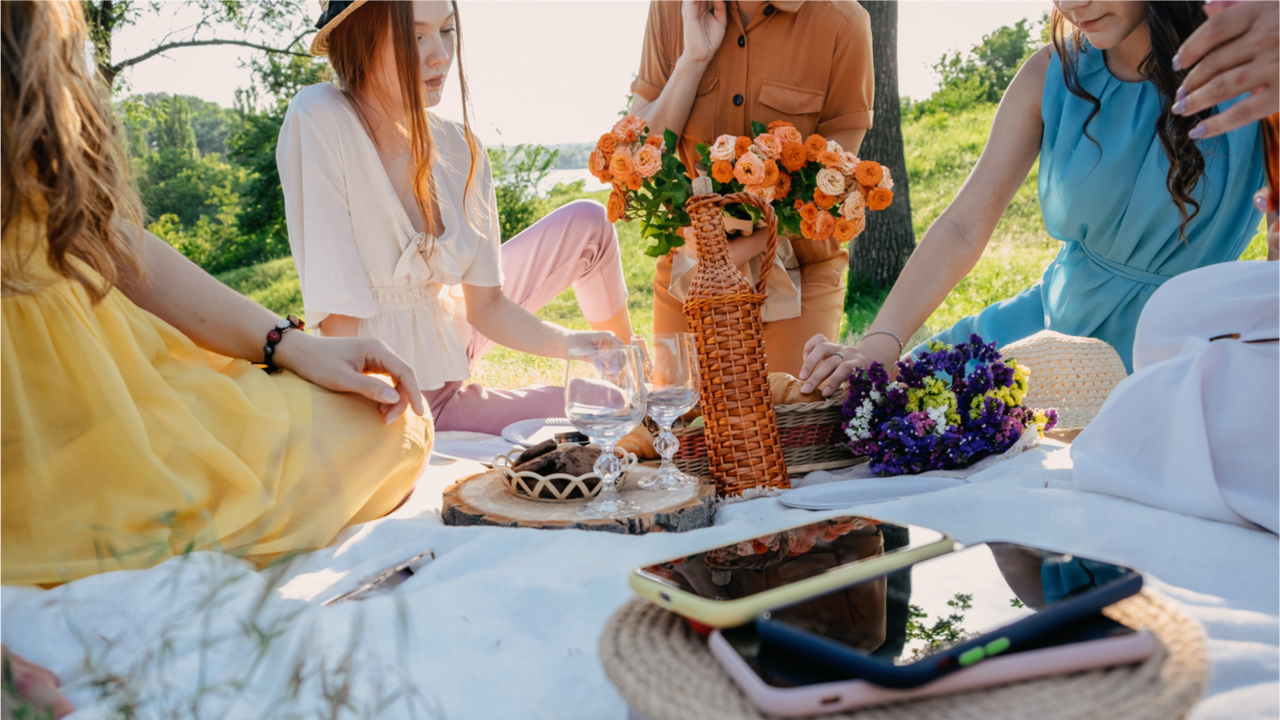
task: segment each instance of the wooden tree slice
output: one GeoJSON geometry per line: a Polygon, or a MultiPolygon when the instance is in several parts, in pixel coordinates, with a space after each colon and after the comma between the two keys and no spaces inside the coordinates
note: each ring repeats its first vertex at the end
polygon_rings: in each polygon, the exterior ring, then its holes
{"type": "Polygon", "coordinates": [[[650,532],[680,532],[711,526],[715,514],[711,506],[716,490],[714,483],[705,480],[700,486],[679,491],[640,489],[633,483],[640,477],[653,472],[652,468],[639,466],[629,473],[620,485],[620,494],[645,508],[639,513],[620,519],[590,519],[577,516],[578,509],[587,502],[582,500],[559,503],[538,502],[519,498],[510,493],[499,472],[491,471],[470,476],[446,488],[443,495],[441,511],[445,525],[466,526],[471,525],[552,529],[574,529],[613,532],[624,534],[644,534],[650,532]]]}

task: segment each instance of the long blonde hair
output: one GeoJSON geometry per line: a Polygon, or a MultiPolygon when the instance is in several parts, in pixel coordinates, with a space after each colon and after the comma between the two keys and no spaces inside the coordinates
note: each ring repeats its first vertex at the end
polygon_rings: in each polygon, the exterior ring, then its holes
{"type": "MultiPolygon", "coordinates": [[[[0,29],[3,45],[0,84],[2,95],[2,166],[0,170],[3,242],[6,246],[17,240],[10,235],[11,225],[42,216],[47,237],[47,262],[58,274],[81,283],[97,302],[125,275],[142,276],[142,262],[126,228],[141,228],[142,210],[136,191],[129,182],[125,154],[115,134],[114,116],[104,90],[97,85],[86,52],[87,32],[80,2],[61,0],[54,2],[0,2],[0,29]],[[97,282],[70,261],[73,256],[83,261],[106,282],[97,282]]],[[[31,291],[28,263],[38,247],[6,248],[2,287],[6,294],[31,291]]]]}
{"type": "MultiPolygon", "coordinates": [[[[434,237],[436,232],[430,183],[435,154],[434,142],[425,111],[425,98],[414,31],[412,2],[371,2],[363,5],[331,31],[327,54],[343,91],[350,98],[376,94],[372,78],[383,42],[391,41],[402,105],[407,111],[405,122],[413,171],[412,183],[417,207],[422,216],[426,235],[434,237]]],[[[462,37],[456,2],[453,6],[456,34],[456,65],[462,92],[463,129],[470,153],[470,164],[464,192],[464,205],[470,201],[478,166],[480,149],[469,123],[469,95],[462,65],[462,37]]],[[[387,105],[387,98],[375,98],[387,105]]]]}

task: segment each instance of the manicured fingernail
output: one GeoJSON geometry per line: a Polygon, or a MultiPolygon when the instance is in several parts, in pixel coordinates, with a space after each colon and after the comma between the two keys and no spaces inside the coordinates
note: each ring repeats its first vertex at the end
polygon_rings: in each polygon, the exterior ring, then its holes
{"type": "Polygon", "coordinates": [[[1189,132],[1188,137],[1194,139],[1198,139],[1204,137],[1208,131],[1207,127],[1203,122],[1194,128],[1189,132]]]}
{"type": "Polygon", "coordinates": [[[399,401],[399,394],[393,388],[386,388],[380,392],[380,397],[383,402],[392,403],[399,401]]]}
{"type": "Polygon", "coordinates": [[[1179,54],[1175,54],[1172,60],[1172,69],[1175,71],[1182,71],[1182,60],[1179,54]]]}
{"type": "Polygon", "coordinates": [[[1171,107],[1173,113],[1180,115],[1184,113],[1186,109],[1186,103],[1185,99],[1179,100],[1171,107]]]}
{"type": "Polygon", "coordinates": [[[809,375],[809,370],[805,369],[802,369],[800,373],[799,379],[803,380],[807,378],[809,375]]]}
{"type": "Polygon", "coordinates": [[[384,421],[385,425],[391,425],[397,421],[401,415],[404,410],[400,409],[392,412],[385,417],[384,421]]]}
{"type": "Polygon", "coordinates": [[[1184,99],[1186,97],[1187,93],[1185,86],[1180,86],[1177,91],[1175,95],[1175,101],[1179,101],[1184,99]]]}
{"type": "Polygon", "coordinates": [[[1270,211],[1269,202],[1265,192],[1254,195],[1254,201],[1255,207],[1261,212],[1266,213],[1270,211]]]}
{"type": "Polygon", "coordinates": [[[802,386],[801,391],[802,393],[807,394],[812,391],[812,386],[810,383],[806,383],[806,384],[802,386]]]}

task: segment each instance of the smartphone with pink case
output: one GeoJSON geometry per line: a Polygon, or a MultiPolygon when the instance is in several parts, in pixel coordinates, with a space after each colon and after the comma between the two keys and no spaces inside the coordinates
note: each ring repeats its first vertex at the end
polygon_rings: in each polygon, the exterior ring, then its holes
{"type": "Polygon", "coordinates": [[[761,643],[755,633],[754,624],[711,632],[708,648],[747,697],[761,712],[784,717],[795,717],[853,709],[909,699],[924,698],[1048,676],[1137,662],[1148,658],[1155,648],[1155,639],[1147,630],[1134,630],[1097,614],[1045,637],[1028,649],[994,657],[917,687],[906,689],[886,688],[861,679],[840,679],[831,668],[777,647],[761,643]]]}

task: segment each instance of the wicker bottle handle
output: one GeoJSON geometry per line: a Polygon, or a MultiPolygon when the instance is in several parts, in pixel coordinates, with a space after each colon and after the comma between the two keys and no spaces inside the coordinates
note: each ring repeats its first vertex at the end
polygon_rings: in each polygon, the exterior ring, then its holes
{"type": "Polygon", "coordinates": [[[748,193],[742,192],[723,197],[717,202],[722,206],[735,203],[742,203],[754,207],[762,212],[766,224],[767,236],[764,257],[762,261],[760,274],[756,287],[757,294],[765,294],[768,278],[774,263],[777,243],[777,225],[776,216],[770,203],[748,193]]]}

